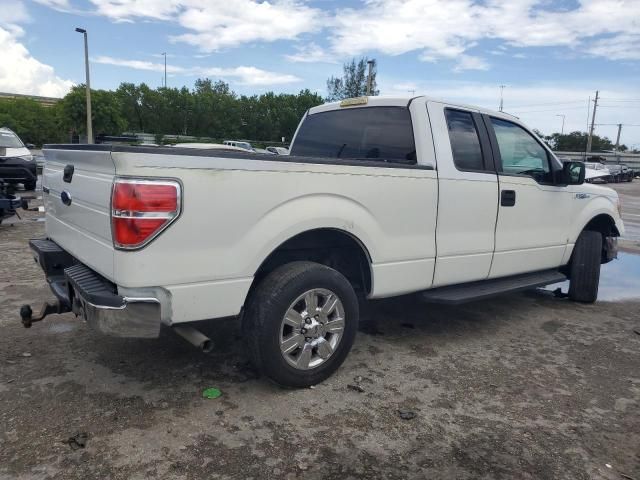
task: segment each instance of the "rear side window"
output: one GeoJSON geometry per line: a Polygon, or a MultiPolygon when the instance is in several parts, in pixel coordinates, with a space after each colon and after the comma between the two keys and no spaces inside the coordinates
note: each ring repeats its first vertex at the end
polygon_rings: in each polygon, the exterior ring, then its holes
{"type": "Polygon", "coordinates": [[[411,164],[416,164],[416,155],[412,124],[409,109],[402,107],[368,107],[364,108],[344,109],[308,115],[299,129],[290,153],[292,155],[314,157],[352,159],[411,164]]]}
{"type": "Polygon", "coordinates": [[[449,109],[445,109],[445,114],[452,151],[454,163],[458,170],[484,170],[482,151],[477,129],[472,114],[469,112],[449,109]]]}

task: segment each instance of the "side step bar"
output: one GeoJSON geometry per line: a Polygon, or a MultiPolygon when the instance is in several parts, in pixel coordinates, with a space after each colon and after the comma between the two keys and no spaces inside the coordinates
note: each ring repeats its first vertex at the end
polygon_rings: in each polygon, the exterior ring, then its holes
{"type": "Polygon", "coordinates": [[[478,300],[504,293],[516,292],[565,281],[567,279],[565,275],[556,270],[541,271],[494,279],[485,280],[458,285],[441,287],[425,291],[420,294],[421,298],[426,301],[432,303],[457,304],[478,300]]]}

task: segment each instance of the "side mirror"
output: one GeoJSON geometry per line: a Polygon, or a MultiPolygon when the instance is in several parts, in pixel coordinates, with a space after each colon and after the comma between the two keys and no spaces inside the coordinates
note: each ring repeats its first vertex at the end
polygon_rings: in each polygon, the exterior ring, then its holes
{"type": "Polygon", "coordinates": [[[586,168],[583,162],[574,161],[564,162],[562,174],[563,178],[563,183],[567,185],[580,185],[584,183],[585,177],[585,172],[586,168]]]}
{"type": "Polygon", "coordinates": [[[25,146],[27,147],[25,148],[32,150],[30,149],[35,149],[35,145],[31,143],[27,143],[25,146]]]}

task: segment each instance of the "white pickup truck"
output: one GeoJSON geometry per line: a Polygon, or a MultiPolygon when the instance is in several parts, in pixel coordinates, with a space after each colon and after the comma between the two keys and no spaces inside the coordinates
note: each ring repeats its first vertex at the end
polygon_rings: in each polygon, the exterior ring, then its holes
{"type": "Polygon", "coordinates": [[[188,322],[238,316],[255,366],[275,382],[289,386],[307,386],[324,380],[341,365],[353,344],[358,324],[360,299],[388,297],[417,292],[428,302],[460,302],[570,279],[569,298],[583,302],[596,301],[601,263],[614,259],[623,229],[617,193],[608,188],[584,183],[584,163],[561,163],[543,142],[515,118],[506,114],[419,97],[411,98],[364,97],[310,108],[298,127],[289,156],[270,156],[221,150],[91,145],[47,145],[43,184],[47,238],[29,242],[58,301],[44,304],[38,316],[26,305],[20,311],[25,327],[51,313],[74,312],[103,334],[155,338],[164,325],[204,349],[210,348],[210,340],[188,322]]]}

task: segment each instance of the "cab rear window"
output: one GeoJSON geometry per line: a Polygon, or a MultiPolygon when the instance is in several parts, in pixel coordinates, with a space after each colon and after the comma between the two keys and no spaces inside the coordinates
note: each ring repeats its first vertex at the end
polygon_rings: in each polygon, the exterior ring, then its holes
{"type": "Polygon", "coordinates": [[[379,161],[408,164],[416,164],[416,153],[410,111],[404,107],[368,107],[336,110],[314,114],[306,117],[299,130],[292,147],[291,155],[300,156],[371,161],[379,161]]]}

